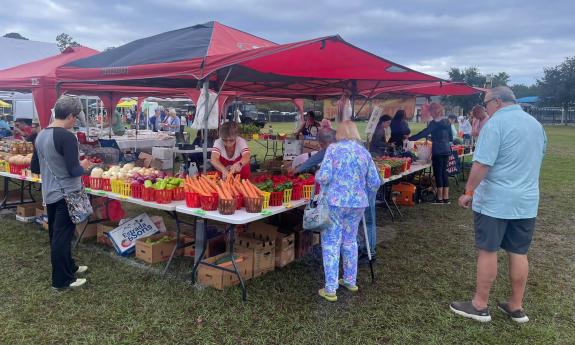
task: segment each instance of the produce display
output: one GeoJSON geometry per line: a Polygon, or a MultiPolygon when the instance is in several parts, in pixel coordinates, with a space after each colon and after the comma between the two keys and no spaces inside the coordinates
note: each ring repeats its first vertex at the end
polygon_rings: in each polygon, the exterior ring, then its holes
{"type": "Polygon", "coordinates": [[[206,211],[213,211],[217,209],[221,214],[229,215],[234,213],[238,209],[245,207],[247,212],[260,212],[263,206],[263,201],[267,194],[259,189],[250,180],[241,180],[239,175],[234,176],[230,173],[225,180],[202,175],[195,177],[187,177],[185,181],[184,188],[186,195],[186,206],[193,208],[201,208],[206,211]]]}
{"type": "Polygon", "coordinates": [[[407,171],[411,168],[411,158],[391,157],[384,156],[382,157],[374,157],[374,162],[378,168],[380,175],[386,178],[393,176],[399,175],[407,171]]]}
{"type": "Polygon", "coordinates": [[[33,153],[34,148],[32,143],[30,142],[15,140],[9,141],[0,141],[0,151],[8,153],[25,155],[33,153]]]}
{"type": "Polygon", "coordinates": [[[254,134],[259,134],[261,129],[257,126],[253,124],[240,124],[239,126],[240,132],[240,136],[250,139],[252,138],[254,134]]]}

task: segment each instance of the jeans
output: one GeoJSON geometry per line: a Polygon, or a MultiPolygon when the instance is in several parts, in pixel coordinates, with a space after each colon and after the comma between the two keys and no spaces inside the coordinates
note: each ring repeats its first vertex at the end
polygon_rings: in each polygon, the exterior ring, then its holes
{"type": "Polygon", "coordinates": [[[364,212],[364,208],[347,208],[343,207],[329,206],[331,225],[321,233],[322,250],[322,254],[325,277],[325,291],[328,293],[335,293],[338,287],[339,267],[340,253],[343,260],[343,279],[346,284],[352,285],[356,285],[358,252],[357,243],[357,233],[358,225],[364,212]]]}
{"type": "MultiPolygon", "coordinates": [[[[373,257],[376,253],[376,198],[377,192],[368,192],[369,207],[365,208],[364,214],[366,225],[371,255],[373,257]]],[[[364,232],[363,227],[360,220],[357,239],[358,241],[359,252],[367,254],[364,232]]]]}
{"type": "Polygon", "coordinates": [[[72,257],[72,250],[71,246],[76,226],[71,220],[68,211],[67,205],[64,198],[59,201],[51,204],[47,204],[48,221],[49,229],[49,235],[51,250],[52,278],[52,286],[55,288],[68,288],[70,284],[76,280],[75,273],[78,269],[72,257]]]}

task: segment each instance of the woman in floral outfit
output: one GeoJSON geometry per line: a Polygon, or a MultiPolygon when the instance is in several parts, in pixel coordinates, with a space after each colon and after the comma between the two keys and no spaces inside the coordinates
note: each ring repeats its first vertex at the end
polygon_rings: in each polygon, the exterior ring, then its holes
{"type": "Polygon", "coordinates": [[[337,142],[328,147],[320,169],[316,175],[316,180],[321,186],[322,194],[329,207],[331,224],[322,234],[322,249],[325,279],[325,288],[319,290],[319,295],[330,301],[337,301],[336,292],[338,285],[342,285],[349,290],[354,292],[358,290],[356,283],[358,250],[357,237],[357,229],[365,209],[368,205],[368,192],[377,191],[381,183],[378,172],[369,152],[362,146],[356,125],[350,121],[344,121],[338,125],[336,136],[337,142]],[[340,251],[343,258],[343,279],[338,280],[340,251]]]}

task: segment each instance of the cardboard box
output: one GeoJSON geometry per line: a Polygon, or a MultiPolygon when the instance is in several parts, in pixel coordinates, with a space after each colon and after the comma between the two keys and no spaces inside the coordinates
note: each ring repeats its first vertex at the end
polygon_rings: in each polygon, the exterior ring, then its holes
{"type": "Polygon", "coordinates": [[[310,254],[312,250],[313,246],[313,233],[310,231],[295,231],[295,258],[301,258],[310,254]]]}
{"type": "Polygon", "coordinates": [[[313,233],[313,244],[311,245],[315,246],[320,244],[321,242],[320,233],[313,233]]]}
{"type": "Polygon", "coordinates": [[[284,153],[283,160],[291,160],[295,157],[303,153],[303,141],[299,140],[289,139],[284,141],[284,153]]]}
{"type": "Polygon", "coordinates": [[[319,144],[319,141],[311,140],[304,140],[303,145],[303,152],[301,153],[306,153],[314,151],[319,151],[321,148],[319,144]]]}
{"type": "MultiPolygon", "coordinates": [[[[88,224],[81,239],[81,242],[85,242],[93,240],[97,238],[98,230],[98,224],[88,224]]],[[[75,235],[78,239],[87,223],[88,222],[82,222],[84,223],[77,224],[76,226],[75,235]]]]}
{"type": "Polygon", "coordinates": [[[111,222],[105,222],[103,223],[98,223],[97,226],[97,243],[112,247],[113,247],[113,245],[108,236],[107,233],[111,231],[117,227],[117,223],[111,222]]]}
{"type": "Polygon", "coordinates": [[[157,170],[165,170],[172,169],[173,167],[173,163],[174,163],[173,159],[168,159],[164,160],[156,158],[153,158],[151,162],[150,167],[157,170]]]}
{"type": "Polygon", "coordinates": [[[171,255],[173,250],[176,245],[176,236],[170,233],[162,233],[153,235],[143,238],[136,239],[136,258],[145,262],[152,264],[167,261],[171,255]],[[170,238],[167,242],[147,243],[147,240],[156,241],[164,237],[168,237],[170,238]]]}
{"type": "Polygon", "coordinates": [[[275,261],[275,267],[283,267],[295,260],[295,233],[288,234],[278,233],[276,238],[275,261]]]}
{"type": "Polygon", "coordinates": [[[153,158],[155,158],[163,160],[169,160],[173,159],[173,148],[169,147],[153,147],[152,150],[152,154],[153,158]]]}
{"type": "Polygon", "coordinates": [[[287,250],[281,251],[276,251],[275,262],[275,266],[276,268],[280,268],[285,266],[289,264],[295,260],[295,247],[290,247],[292,248],[287,250]]]}
{"type": "MultiPolygon", "coordinates": [[[[239,279],[235,273],[228,272],[212,267],[200,264],[198,268],[198,282],[204,285],[210,286],[223,291],[225,287],[239,284],[239,279]]],[[[252,266],[251,260],[243,255],[240,255],[236,261],[236,265],[243,279],[248,279],[251,275],[250,269],[252,266]]],[[[228,253],[224,253],[216,256],[205,259],[204,262],[214,264],[219,260],[228,256],[228,253]]],[[[228,261],[228,262],[221,265],[223,267],[233,269],[232,263],[228,261]]]]}
{"type": "Polygon", "coordinates": [[[30,204],[18,205],[16,209],[16,215],[24,218],[35,217],[36,217],[36,210],[37,208],[42,206],[41,204],[35,203],[34,204],[30,204]]]}
{"type": "Polygon", "coordinates": [[[153,156],[147,153],[143,152],[141,152],[138,157],[137,165],[142,167],[149,168],[153,159],[153,156]]]}
{"type": "Polygon", "coordinates": [[[35,215],[36,217],[40,217],[47,216],[47,210],[43,207],[37,207],[35,211],[35,215]]]}
{"type": "Polygon", "coordinates": [[[275,240],[278,235],[278,229],[276,226],[272,225],[260,221],[249,224],[246,233],[249,236],[254,237],[261,240],[275,240]]]}
{"type": "Polygon", "coordinates": [[[252,277],[257,277],[275,269],[275,239],[266,240],[262,240],[251,237],[249,233],[246,233],[238,238],[236,242],[236,251],[252,260],[252,277]]]}

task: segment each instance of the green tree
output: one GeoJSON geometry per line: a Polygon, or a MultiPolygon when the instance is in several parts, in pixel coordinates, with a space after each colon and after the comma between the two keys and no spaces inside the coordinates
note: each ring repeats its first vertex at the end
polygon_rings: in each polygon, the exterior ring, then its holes
{"type": "Polygon", "coordinates": [[[24,40],[29,40],[28,38],[24,37],[18,33],[12,32],[4,35],[3,37],[8,38],[24,40]]]}
{"type": "Polygon", "coordinates": [[[515,84],[509,87],[513,90],[513,91],[516,97],[516,98],[520,98],[530,96],[539,96],[539,89],[537,85],[536,84],[528,86],[527,86],[523,84],[515,84]]]}
{"type": "Polygon", "coordinates": [[[510,79],[510,75],[505,72],[501,72],[497,74],[492,76],[491,77],[491,87],[502,86],[507,86],[510,79]]]}
{"type": "Polygon", "coordinates": [[[575,57],[569,57],[564,62],[557,66],[544,69],[544,74],[543,78],[537,81],[537,85],[540,91],[540,102],[549,106],[559,106],[563,108],[562,118],[561,123],[565,123],[565,116],[568,108],[575,105],[575,57]]]}
{"type": "MultiPolygon", "coordinates": [[[[485,87],[486,81],[486,76],[482,75],[477,67],[470,67],[463,70],[455,67],[454,67],[448,71],[450,80],[457,82],[464,82],[470,86],[485,87]]],[[[481,103],[481,97],[479,93],[474,95],[466,96],[448,96],[441,99],[445,102],[453,106],[460,106],[465,114],[469,112],[474,105],[481,103]]]]}
{"type": "Polygon", "coordinates": [[[64,51],[66,48],[71,47],[80,46],[80,44],[75,41],[71,36],[65,33],[60,33],[56,38],[57,45],[60,50],[60,51],[64,51]]]}

